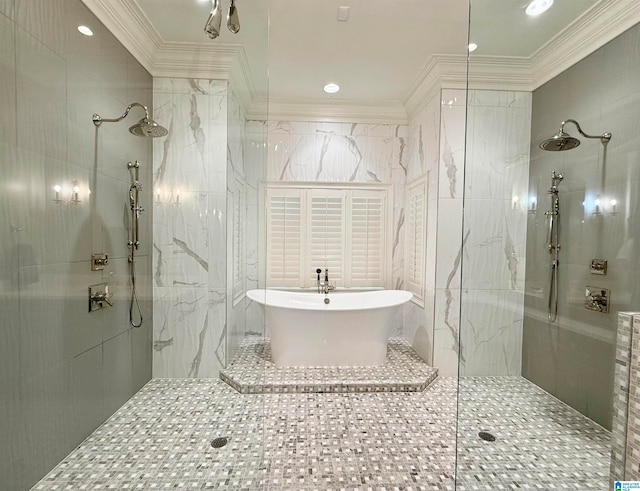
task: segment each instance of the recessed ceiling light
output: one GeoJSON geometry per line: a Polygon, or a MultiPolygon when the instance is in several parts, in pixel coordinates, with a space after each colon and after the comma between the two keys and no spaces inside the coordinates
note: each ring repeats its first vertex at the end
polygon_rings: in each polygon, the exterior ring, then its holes
{"type": "Polygon", "coordinates": [[[86,36],[93,36],[93,32],[89,27],[82,25],[81,25],[77,28],[80,33],[86,36]]]}
{"type": "Polygon", "coordinates": [[[475,51],[478,47],[479,46],[475,43],[470,43],[468,46],[468,51],[471,52],[475,51]]]}
{"type": "Polygon", "coordinates": [[[339,85],[338,85],[334,83],[329,83],[324,86],[324,91],[327,93],[332,94],[337,93],[340,89],[339,85]]]}
{"type": "Polygon", "coordinates": [[[541,14],[550,8],[553,4],[553,0],[532,0],[528,5],[525,11],[527,15],[532,16],[536,16],[541,14]]]}

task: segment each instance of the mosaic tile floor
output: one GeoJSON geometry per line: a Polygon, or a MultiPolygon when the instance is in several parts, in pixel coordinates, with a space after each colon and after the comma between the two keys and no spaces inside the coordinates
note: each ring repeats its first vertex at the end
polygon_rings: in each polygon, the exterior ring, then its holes
{"type": "Polygon", "coordinates": [[[221,371],[220,378],[243,394],[259,393],[326,392],[336,393],[351,392],[396,392],[423,391],[437,376],[438,370],[427,365],[403,338],[390,338],[388,343],[387,358],[384,365],[375,367],[284,367],[275,365],[271,360],[270,340],[260,337],[248,337],[243,342],[229,367],[221,371]]]}
{"type": "Polygon", "coordinates": [[[455,447],[456,379],[439,377],[423,392],[379,393],[340,393],[240,394],[220,380],[152,380],[32,489],[39,490],[221,489],[246,490],[330,490],[334,489],[381,490],[434,490],[571,489],[607,490],[609,433],[526,381],[519,377],[489,378],[463,378],[461,385],[457,484],[453,479],[455,447]],[[224,448],[211,448],[211,439],[222,436],[230,438],[224,448]],[[496,442],[481,441],[476,434],[485,429],[496,436],[496,442]]]}

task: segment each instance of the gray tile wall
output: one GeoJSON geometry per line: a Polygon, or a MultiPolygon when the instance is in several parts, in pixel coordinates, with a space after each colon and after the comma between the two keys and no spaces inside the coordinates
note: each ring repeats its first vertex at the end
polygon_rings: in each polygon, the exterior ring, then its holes
{"type": "Polygon", "coordinates": [[[0,0],[0,231],[0,443],[0,489],[28,489],[147,381],[151,375],[151,330],[150,270],[151,212],[142,216],[142,246],[137,262],[139,293],[145,318],[142,328],[135,330],[128,325],[127,199],[129,183],[126,161],[138,159],[142,166],[144,208],[151,211],[151,142],[128,134],[127,128],[143,115],[135,110],[122,124],[106,124],[97,132],[90,119],[93,113],[116,118],[132,100],[151,106],[151,77],[79,0],[0,0]],[[103,312],[87,313],[87,286],[107,281],[115,292],[115,306],[103,312]],[[103,273],[90,271],[91,252],[108,252],[111,261],[103,273]],[[76,29],[80,23],[90,26],[95,36],[83,37],[76,29]],[[78,202],[71,200],[73,185],[79,186],[78,202]],[[54,187],[62,186],[56,203],[54,187]]]}
{"type": "MultiPolygon", "coordinates": [[[[523,349],[523,375],[555,396],[607,428],[611,428],[615,357],[616,316],[618,312],[638,310],[640,303],[639,247],[640,243],[640,162],[640,25],[631,29],[536,90],[533,95],[531,160],[529,180],[529,195],[538,197],[537,213],[528,216],[523,349]],[[544,213],[550,207],[548,191],[552,169],[561,172],[565,177],[559,187],[561,211],[559,289],[559,315],[557,324],[547,322],[547,297],[550,258],[545,246],[547,226],[544,213]],[[596,139],[581,138],[582,144],[574,150],[562,152],[545,152],[538,148],[539,142],[557,132],[562,121],[569,118],[577,119],[585,132],[596,135],[608,130],[614,136],[606,148],[596,139]],[[584,309],[585,285],[592,285],[611,289],[611,311],[608,315],[584,309]],[[605,277],[588,273],[591,258],[608,259],[609,272],[605,277]],[[614,198],[617,202],[615,210],[611,202],[614,198]],[[596,199],[600,200],[596,211],[596,199]]],[[[579,136],[574,126],[570,124],[565,127],[570,134],[579,136]]]]}

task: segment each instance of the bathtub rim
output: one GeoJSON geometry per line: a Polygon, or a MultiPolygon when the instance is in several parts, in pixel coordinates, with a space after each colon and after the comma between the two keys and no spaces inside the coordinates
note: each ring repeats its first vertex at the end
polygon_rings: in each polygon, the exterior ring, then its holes
{"type": "Polygon", "coordinates": [[[331,299],[333,295],[338,295],[343,298],[353,295],[359,297],[366,295],[382,296],[382,294],[391,292],[396,297],[391,301],[384,302],[379,305],[363,305],[355,307],[353,305],[339,306],[328,304],[320,303],[321,298],[324,301],[325,295],[316,293],[306,292],[293,292],[289,290],[275,289],[253,289],[246,292],[247,297],[251,300],[266,307],[287,310],[299,310],[313,312],[323,312],[327,313],[395,308],[409,302],[414,297],[413,293],[406,290],[389,290],[385,289],[350,291],[344,291],[337,294],[331,293],[327,296],[331,299]],[[316,298],[319,302],[316,304],[309,303],[304,305],[281,302],[269,303],[266,297],[269,292],[277,293],[273,298],[278,299],[302,296],[310,298],[316,298]]]}

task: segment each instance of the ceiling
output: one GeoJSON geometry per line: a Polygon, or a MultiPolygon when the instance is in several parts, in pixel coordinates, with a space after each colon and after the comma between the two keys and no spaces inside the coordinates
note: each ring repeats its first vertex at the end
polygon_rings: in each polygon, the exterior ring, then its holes
{"type": "MultiPolygon", "coordinates": [[[[531,90],[599,47],[640,20],[637,0],[557,0],[550,10],[535,18],[524,15],[527,0],[472,0],[470,10],[468,0],[257,0],[235,0],[242,28],[235,36],[225,28],[219,38],[211,41],[202,31],[212,4],[207,0],[83,0],[154,76],[218,77],[243,78],[245,111],[251,113],[249,106],[269,101],[269,111],[278,106],[293,119],[300,119],[304,114],[320,112],[342,118],[400,121],[417,108],[417,100],[427,91],[423,86],[448,80],[451,86],[466,83],[466,49],[469,38],[480,46],[471,56],[472,67],[477,70],[477,80],[493,87],[500,83],[505,89],[531,90]],[[321,88],[329,81],[340,84],[342,90],[332,97],[324,93],[321,88]],[[338,6],[350,6],[348,22],[338,22],[337,16],[338,6]]],[[[222,0],[225,10],[229,0],[222,0]]]]}

